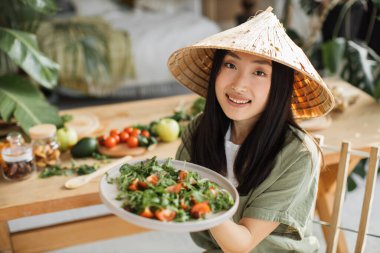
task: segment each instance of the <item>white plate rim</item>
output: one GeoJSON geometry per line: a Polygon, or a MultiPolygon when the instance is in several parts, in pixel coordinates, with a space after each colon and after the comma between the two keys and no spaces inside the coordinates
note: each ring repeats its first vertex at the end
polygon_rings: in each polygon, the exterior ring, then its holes
{"type": "MultiPolygon", "coordinates": [[[[203,178],[207,178],[217,183],[222,188],[228,191],[234,200],[234,205],[226,211],[220,212],[202,220],[183,222],[164,222],[152,219],[142,217],[136,214],[127,211],[121,208],[122,201],[115,200],[117,193],[116,184],[109,184],[107,181],[107,175],[103,175],[99,184],[99,191],[100,197],[103,203],[112,213],[126,221],[138,226],[154,230],[158,230],[172,232],[195,232],[209,229],[232,217],[238,208],[239,202],[239,195],[235,187],[224,177],[216,172],[201,166],[195,164],[177,160],[171,160],[172,166],[178,169],[185,165],[185,169],[191,171],[196,171],[203,178]]],[[[107,172],[109,177],[112,178],[119,175],[119,170],[122,165],[119,165],[112,168],[107,172]]],[[[130,164],[135,164],[147,159],[128,162],[130,164]]],[[[163,163],[167,159],[158,159],[159,164],[163,163]]]]}

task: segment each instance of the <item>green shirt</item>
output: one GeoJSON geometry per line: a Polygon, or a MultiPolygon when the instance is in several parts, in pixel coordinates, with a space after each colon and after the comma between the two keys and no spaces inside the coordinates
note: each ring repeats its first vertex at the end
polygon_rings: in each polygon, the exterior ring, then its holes
{"type": "MultiPolygon", "coordinates": [[[[273,170],[267,178],[255,189],[250,191],[248,195],[244,196],[240,196],[239,208],[232,218],[237,223],[244,217],[276,222],[281,223],[273,232],[251,251],[256,253],[267,252],[273,253],[280,252],[318,252],[319,246],[317,238],[312,235],[312,220],[315,200],[317,192],[319,171],[319,153],[317,147],[310,136],[290,126],[286,139],[286,144],[277,156],[273,170]]],[[[190,123],[181,136],[182,142],[176,154],[176,159],[190,161],[191,137],[199,122],[199,117],[190,123]]],[[[216,252],[223,252],[221,250],[209,231],[200,231],[202,232],[191,233],[192,240],[199,246],[205,249],[207,253],[216,252]]]]}

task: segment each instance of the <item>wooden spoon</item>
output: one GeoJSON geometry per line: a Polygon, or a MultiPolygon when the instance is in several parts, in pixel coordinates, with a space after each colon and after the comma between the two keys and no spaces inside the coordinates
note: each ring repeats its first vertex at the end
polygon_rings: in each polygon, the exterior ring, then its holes
{"type": "Polygon", "coordinates": [[[92,173],[87,175],[77,176],[79,177],[72,178],[65,182],[64,186],[68,189],[74,189],[76,188],[84,185],[91,181],[94,178],[105,173],[106,172],[110,169],[114,167],[122,164],[132,159],[132,156],[126,156],[122,158],[121,158],[110,163],[106,165],[92,173]]]}

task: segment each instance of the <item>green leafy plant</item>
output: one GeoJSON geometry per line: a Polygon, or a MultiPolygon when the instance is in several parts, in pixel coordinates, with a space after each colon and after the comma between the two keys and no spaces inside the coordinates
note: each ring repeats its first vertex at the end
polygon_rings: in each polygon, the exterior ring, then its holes
{"type": "MultiPolygon", "coordinates": [[[[346,35],[352,32],[347,30],[350,26],[344,23],[349,21],[348,17],[349,11],[353,8],[354,4],[360,2],[359,0],[340,1],[334,0],[328,5],[324,6],[324,10],[320,13],[320,25],[316,29],[321,29],[323,22],[325,22],[327,14],[340,3],[341,6],[339,14],[333,28],[333,32],[331,40],[323,42],[322,44],[314,43],[313,51],[320,50],[322,57],[322,67],[327,75],[332,75],[339,76],[351,84],[359,88],[379,101],[380,97],[380,56],[368,46],[369,41],[372,35],[375,21],[378,17],[378,12],[380,8],[380,0],[371,0],[374,8],[370,14],[370,21],[366,33],[364,41],[359,41],[344,37],[338,37],[339,32],[344,27],[346,35]]],[[[316,1],[312,0],[300,0],[303,8],[307,14],[313,14],[312,7],[315,6],[316,1]]]]}
{"type": "MultiPolygon", "coordinates": [[[[350,10],[358,0],[350,0],[343,3],[333,30],[332,39],[323,43],[310,43],[306,50],[312,49],[308,52],[320,50],[322,57],[322,67],[327,75],[332,75],[339,76],[351,84],[359,88],[380,102],[380,57],[368,45],[373,32],[375,19],[379,19],[378,13],[380,9],[380,0],[372,0],[373,8],[371,13],[369,25],[366,31],[365,41],[354,41],[348,38],[342,37],[338,37],[339,32],[342,28],[344,23],[347,22],[347,16],[350,10]]],[[[357,180],[354,175],[364,179],[366,175],[365,167],[368,159],[362,159],[354,169],[352,173],[348,178],[347,183],[347,187],[348,191],[353,191],[357,186],[357,180]]],[[[328,5],[326,5],[319,16],[320,24],[316,29],[321,29],[322,25],[326,18],[328,13],[335,7],[343,1],[334,0],[328,5]]],[[[316,3],[314,0],[300,0],[301,6],[307,14],[312,14],[316,3]]],[[[346,31],[346,34],[350,34],[350,31],[346,31]]],[[[349,26],[344,25],[346,30],[349,26]]]]}
{"type": "Polygon", "coordinates": [[[4,121],[9,122],[14,118],[26,133],[31,126],[43,123],[51,123],[57,125],[61,125],[61,119],[58,114],[58,110],[49,103],[41,92],[39,86],[51,89],[56,86],[58,77],[59,65],[42,54],[39,50],[36,38],[34,34],[42,17],[52,14],[56,11],[56,6],[54,0],[6,0],[0,2],[0,112],[0,118],[4,121]]]}

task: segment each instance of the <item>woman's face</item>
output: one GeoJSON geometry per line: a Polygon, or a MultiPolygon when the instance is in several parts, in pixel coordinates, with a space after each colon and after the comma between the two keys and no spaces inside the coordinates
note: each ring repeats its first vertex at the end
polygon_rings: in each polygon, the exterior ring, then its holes
{"type": "Polygon", "coordinates": [[[272,70],[272,61],[256,56],[244,53],[229,51],[224,58],[219,72],[217,76],[215,86],[217,99],[227,117],[234,121],[245,123],[252,125],[255,123],[266,106],[270,91],[272,70]]]}

